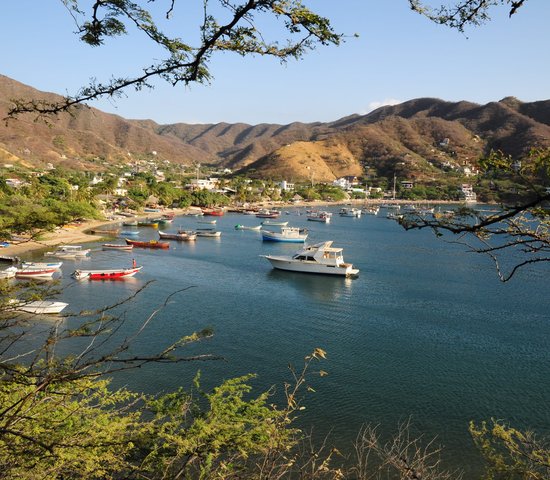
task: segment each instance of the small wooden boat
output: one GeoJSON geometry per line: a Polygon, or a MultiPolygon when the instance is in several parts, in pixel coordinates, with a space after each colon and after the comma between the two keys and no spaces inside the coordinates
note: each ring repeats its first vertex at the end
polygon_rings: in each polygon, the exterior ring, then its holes
{"type": "Polygon", "coordinates": [[[222,233],[221,231],[216,231],[215,229],[211,228],[198,228],[196,231],[196,235],[200,237],[220,237],[222,233]]]}
{"type": "Polygon", "coordinates": [[[100,235],[111,236],[115,237],[119,235],[120,231],[119,229],[94,229],[89,231],[91,234],[96,235],[100,235]]]}
{"type": "Polygon", "coordinates": [[[63,258],[71,258],[84,257],[88,255],[91,249],[85,249],[81,246],[77,245],[64,245],[58,247],[55,251],[51,252],[47,252],[43,255],[47,256],[51,256],[63,258]]]}
{"type": "Polygon", "coordinates": [[[170,233],[158,231],[160,239],[174,240],[181,241],[192,241],[196,240],[197,234],[191,231],[178,231],[178,233],[170,233]]]}
{"type": "Polygon", "coordinates": [[[202,211],[203,215],[208,216],[223,216],[224,214],[224,210],[222,209],[206,209],[208,210],[203,209],[202,211]]]}
{"type": "Polygon", "coordinates": [[[78,280],[88,279],[91,280],[113,280],[132,277],[142,269],[142,266],[129,268],[94,270],[75,270],[72,275],[72,276],[78,280]]]}
{"type": "Polygon", "coordinates": [[[238,224],[234,226],[236,230],[247,230],[260,231],[262,227],[262,225],[254,226],[247,226],[239,224],[238,224]]]}
{"type": "Polygon", "coordinates": [[[257,218],[278,218],[280,215],[280,211],[276,210],[262,209],[255,214],[257,218]]]}
{"type": "Polygon", "coordinates": [[[286,226],[288,225],[288,221],[273,221],[268,220],[261,222],[262,225],[267,226],[286,226]]]}
{"type": "Polygon", "coordinates": [[[125,239],[126,243],[135,247],[143,248],[158,249],[169,249],[170,245],[168,242],[160,242],[156,240],[144,241],[138,241],[129,239],[125,239]]]}
{"type": "Polygon", "coordinates": [[[53,268],[60,269],[63,264],[63,262],[22,262],[20,267],[18,267],[22,269],[25,268],[53,268]]]}
{"type": "Polygon", "coordinates": [[[39,278],[52,277],[54,273],[58,270],[58,267],[24,267],[22,268],[17,268],[15,275],[18,278],[39,278]]]}
{"type": "Polygon", "coordinates": [[[103,244],[102,246],[102,250],[113,250],[130,251],[133,249],[133,245],[123,244],[103,244]]]}
{"type": "Polygon", "coordinates": [[[158,221],[138,221],[137,225],[140,226],[145,227],[158,228],[158,221]]]}
{"type": "Polygon", "coordinates": [[[12,300],[8,303],[12,304],[14,310],[22,311],[27,313],[40,314],[55,314],[59,313],[69,305],[63,302],[51,301],[44,300],[40,301],[28,301],[12,300]]]}

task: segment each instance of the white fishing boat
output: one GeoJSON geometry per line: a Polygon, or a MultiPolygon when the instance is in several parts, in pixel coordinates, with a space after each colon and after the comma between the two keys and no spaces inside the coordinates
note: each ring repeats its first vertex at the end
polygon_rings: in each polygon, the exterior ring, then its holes
{"type": "Polygon", "coordinates": [[[247,226],[240,224],[238,224],[234,226],[236,230],[245,230],[260,231],[262,227],[262,225],[254,226],[247,226]]]}
{"type": "Polygon", "coordinates": [[[27,313],[38,314],[55,314],[59,313],[69,305],[65,302],[51,301],[46,300],[36,301],[29,301],[11,300],[10,302],[14,310],[22,311],[27,313]]]}
{"type": "Polygon", "coordinates": [[[267,226],[286,226],[288,225],[288,221],[277,221],[268,220],[261,222],[262,225],[267,226]]]}
{"type": "Polygon", "coordinates": [[[110,244],[103,244],[102,246],[102,250],[111,250],[126,251],[130,251],[133,249],[133,245],[123,244],[112,244],[108,243],[110,244]]]}
{"type": "Polygon", "coordinates": [[[292,227],[282,226],[280,232],[276,232],[268,230],[261,230],[262,236],[263,241],[271,241],[297,243],[303,243],[307,239],[308,233],[306,229],[302,229],[297,227],[292,227]]]}
{"type": "Polygon", "coordinates": [[[344,207],[340,209],[339,215],[345,217],[353,217],[357,218],[361,217],[361,210],[357,208],[353,207],[344,207]]]}
{"type": "Polygon", "coordinates": [[[49,266],[29,266],[18,268],[16,269],[15,276],[18,278],[45,278],[52,277],[54,273],[59,269],[56,265],[48,267],[49,266]]]}
{"type": "Polygon", "coordinates": [[[77,245],[65,245],[57,247],[56,251],[47,252],[43,255],[50,256],[62,258],[73,258],[84,257],[88,255],[91,249],[85,249],[81,246],[77,245]]]}
{"type": "Polygon", "coordinates": [[[220,231],[216,231],[215,229],[211,228],[197,228],[195,232],[197,236],[202,237],[211,237],[215,238],[217,237],[221,237],[222,232],[220,231]]]}
{"type": "Polygon", "coordinates": [[[39,268],[49,269],[51,268],[60,269],[63,264],[63,262],[22,262],[20,267],[18,268],[23,269],[28,268],[41,269],[39,268]]]}
{"type": "Polygon", "coordinates": [[[346,276],[357,276],[360,270],[353,268],[353,265],[344,261],[342,248],[336,248],[332,247],[333,241],[327,241],[312,245],[308,245],[291,256],[262,255],[270,262],[274,268],[284,270],[297,272],[346,276]]]}
{"type": "Polygon", "coordinates": [[[371,206],[367,207],[363,207],[361,210],[362,213],[370,215],[377,215],[379,212],[379,206],[371,206]]]}
{"type": "Polygon", "coordinates": [[[312,211],[307,214],[307,220],[310,221],[314,221],[324,223],[330,223],[332,217],[332,213],[325,211],[312,211]]]}

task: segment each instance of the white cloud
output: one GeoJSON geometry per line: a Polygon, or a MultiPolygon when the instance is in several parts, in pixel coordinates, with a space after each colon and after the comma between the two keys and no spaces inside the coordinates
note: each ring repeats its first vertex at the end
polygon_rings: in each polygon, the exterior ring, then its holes
{"type": "Polygon", "coordinates": [[[387,106],[396,105],[403,102],[401,100],[390,98],[388,99],[385,99],[381,101],[374,101],[370,102],[367,106],[360,114],[364,115],[374,110],[383,106],[387,106]]]}

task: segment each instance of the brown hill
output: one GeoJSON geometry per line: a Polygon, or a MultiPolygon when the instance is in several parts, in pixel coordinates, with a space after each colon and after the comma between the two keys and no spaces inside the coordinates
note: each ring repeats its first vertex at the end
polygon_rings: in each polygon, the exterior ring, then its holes
{"type": "MultiPolygon", "coordinates": [[[[413,178],[434,178],[444,173],[444,166],[452,163],[456,166],[472,163],[491,149],[499,149],[519,158],[534,146],[550,146],[550,101],[525,103],[511,96],[497,102],[481,105],[465,101],[449,102],[432,98],[414,99],[398,105],[382,107],[366,115],[353,115],[328,123],[292,123],[288,125],[264,124],[256,125],[223,123],[204,125],[160,125],[151,120],[128,120],[87,107],[81,107],[72,115],[61,115],[50,125],[34,121],[32,116],[24,116],[0,129],[0,160],[6,163],[23,162],[29,165],[60,164],[75,168],[104,169],[105,163],[127,163],[130,159],[150,156],[155,150],[160,158],[183,164],[198,163],[223,166],[261,176],[306,180],[313,174],[317,181],[330,180],[336,176],[361,174],[366,166],[388,176],[398,168],[413,178]]],[[[60,99],[58,95],[42,92],[0,75],[0,115],[4,116],[13,98],[43,98],[47,100],[60,99]]]]}

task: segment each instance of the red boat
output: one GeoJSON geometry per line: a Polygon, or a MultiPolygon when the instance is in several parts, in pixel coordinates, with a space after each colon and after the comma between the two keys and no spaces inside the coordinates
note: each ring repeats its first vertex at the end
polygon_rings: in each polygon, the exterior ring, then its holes
{"type": "Polygon", "coordinates": [[[143,248],[160,249],[169,249],[170,245],[169,242],[161,242],[156,240],[144,241],[139,241],[131,240],[126,238],[125,240],[128,245],[132,245],[135,247],[143,248]]]}
{"type": "Polygon", "coordinates": [[[208,216],[222,216],[224,215],[224,211],[221,209],[214,209],[210,210],[202,210],[203,215],[208,216]]]}
{"type": "Polygon", "coordinates": [[[99,279],[102,280],[108,280],[124,278],[133,276],[142,269],[141,265],[140,267],[127,268],[123,269],[97,270],[76,270],[72,275],[78,280],[86,279],[95,280],[99,279]]]}

